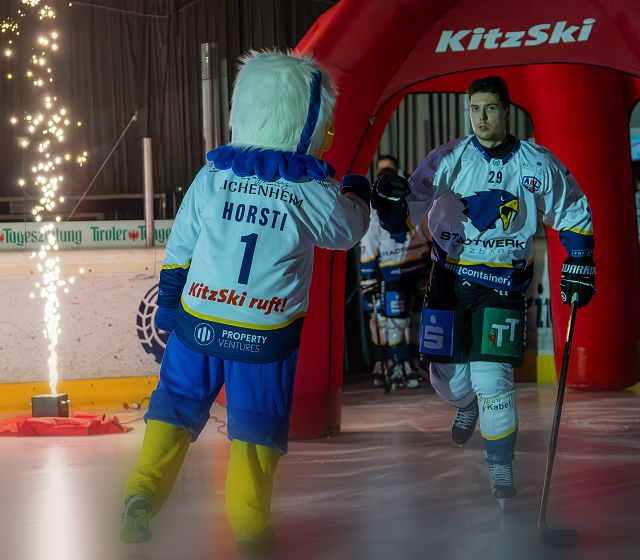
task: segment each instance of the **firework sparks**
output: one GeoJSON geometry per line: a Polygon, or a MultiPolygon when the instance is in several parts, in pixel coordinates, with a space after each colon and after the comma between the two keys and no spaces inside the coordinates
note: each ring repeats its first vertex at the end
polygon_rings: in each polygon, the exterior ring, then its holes
{"type": "MultiPolygon", "coordinates": [[[[60,333],[60,302],[58,294],[59,288],[68,294],[67,281],[62,278],[59,257],[54,255],[58,248],[55,225],[61,219],[59,215],[55,215],[57,203],[65,200],[59,193],[64,181],[63,167],[72,160],[71,154],[62,150],[62,144],[66,141],[68,130],[74,126],[81,126],[80,122],[73,123],[67,109],[62,106],[58,97],[48,90],[54,82],[54,73],[49,58],[58,51],[60,34],[51,27],[56,17],[55,9],[40,0],[22,0],[23,9],[18,9],[18,20],[31,16],[36,20],[37,37],[30,47],[31,51],[27,66],[19,71],[11,67],[5,75],[8,81],[22,75],[38,92],[41,106],[36,109],[25,110],[22,115],[11,115],[9,120],[15,129],[19,146],[28,151],[31,158],[31,179],[20,177],[16,183],[22,188],[35,188],[39,198],[31,213],[35,222],[42,222],[41,233],[45,242],[31,255],[39,260],[37,267],[42,277],[35,285],[45,302],[43,335],[48,342],[48,366],[51,394],[57,394],[58,369],[57,348],[60,333]]],[[[8,64],[16,63],[20,30],[19,22],[11,17],[0,23],[0,35],[4,43],[2,51],[8,64]]],[[[75,159],[77,164],[82,165],[86,162],[87,152],[83,151],[75,159]]],[[[27,43],[24,37],[20,43],[27,43]]]]}

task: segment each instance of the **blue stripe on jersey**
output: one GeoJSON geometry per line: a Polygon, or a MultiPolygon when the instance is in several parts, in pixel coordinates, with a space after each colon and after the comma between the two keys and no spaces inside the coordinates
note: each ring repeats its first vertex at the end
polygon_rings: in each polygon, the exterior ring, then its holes
{"type": "Polygon", "coordinates": [[[296,350],[300,344],[300,338],[305,317],[300,317],[284,327],[276,329],[264,329],[243,327],[215,322],[200,318],[189,314],[180,303],[174,329],[182,343],[193,351],[226,359],[235,360],[248,363],[266,363],[276,361],[296,350]]]}
{"type": "Polygon", "coordinates": [[[163,307],[174,308],[178,307],[183,289],[186,281],[189,270],[188,266],[185,268],[181,267],[171,268],[163,268],[160,273],[160,279],[158,295],[158,306],[163,307]]]}
{"type": "Polygon", "coordinates": [[[593,235],[583,234],[568,230],[559,232],[559,237],[562,244],[566,250],[569,256],[574,257],[592,256],[594,249],[594,239],[593,235]]]}
{"type": "Polygon", "coordinates": [[[375,258],[367,261],[360,261],[360,274],[363,279],[369,279],[373,278],[377,269],[379,265],[379,258],[375,258]]]}
{"type": "Polygon", "coordinates": [[[414,260],[401,263],[390,266],[380,266],[383,281],[395,281],[420,275],[426,273],[426,263],[421,259],[417,260],[414,260]]]}

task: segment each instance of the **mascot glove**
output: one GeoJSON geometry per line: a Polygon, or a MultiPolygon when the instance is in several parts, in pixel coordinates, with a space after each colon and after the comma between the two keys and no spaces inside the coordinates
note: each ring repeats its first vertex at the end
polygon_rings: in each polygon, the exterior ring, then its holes
{"type": "Polygon", "coordinates": [[[160,305],[157,309],[154,320],[154,324],[156,329],[168,332],[170,332],[173,330],[176,317],[177,316],[178,308],[160,307],[160,305]]]}

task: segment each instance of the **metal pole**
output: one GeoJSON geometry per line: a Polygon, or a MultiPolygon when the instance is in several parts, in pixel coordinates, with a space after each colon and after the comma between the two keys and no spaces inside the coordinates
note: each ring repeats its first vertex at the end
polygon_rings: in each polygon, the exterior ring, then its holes
{"type": "Polygon", "coordinates": [[[201,43],[201,67],[202,73],[201,77],[202,99],[202,128],[205,147],[205,159],[208,152],[214,148],[214,141],[213,137],[214,131],[212,112],[213,103],[212,98],[211,52],[209,43],[201,43]]]}
{"type": "Polygon", "coordinates": [[[144,183],[144,217],[146,229],[145,247],[150,247],[154,246],[155,242],[154,215],[153,180],[152,143],[152,139],[146,136],[143,140],[144,183]]]}

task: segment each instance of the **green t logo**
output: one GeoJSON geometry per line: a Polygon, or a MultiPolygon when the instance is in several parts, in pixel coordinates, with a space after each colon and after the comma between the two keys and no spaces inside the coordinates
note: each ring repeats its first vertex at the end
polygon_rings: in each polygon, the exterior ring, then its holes
{"type": "Polygon", "coordinates": [[[522,313],[515,310],[492,308],[485,308],[483,317],[482,342],[481,349],[482,353],[499,356],[519,357],[523,349],[523,340],[524,326],[522,313]]]}

